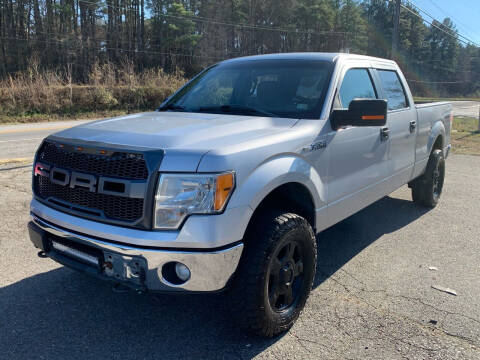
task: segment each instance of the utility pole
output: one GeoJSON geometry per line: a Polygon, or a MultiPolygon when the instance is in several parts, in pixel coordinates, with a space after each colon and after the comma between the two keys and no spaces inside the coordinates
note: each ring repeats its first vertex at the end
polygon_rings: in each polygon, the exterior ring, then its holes
{"type": "Polygon", "coordinates": [[[480,105],[479,107],[478,122],[478,128],[477,132],[480,133],[480,105]]]}
{"type": "Polygon", "coordinates": [[[397,54],[399,42],[399,24],[400,18],[401,4],[401,0],[393,0],[391,1],[395,1],[394,20],[394,24],[392,40],[392,52],[391,56],[394,61],[397,57],[397,54]]]}

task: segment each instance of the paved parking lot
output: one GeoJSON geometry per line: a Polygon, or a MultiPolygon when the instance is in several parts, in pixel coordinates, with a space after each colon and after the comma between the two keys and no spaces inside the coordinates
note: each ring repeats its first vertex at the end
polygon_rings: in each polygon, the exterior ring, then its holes
{"type": "Polygon", "coordinates": [[[111,286],[60,266],[48,259],[40,259],[27,237],[28,204],[30,197],[30,167],[12,164],[0,166],[0,280],[0,359],[89,359],[196,358],[363,359],[480,359],[480,246],[479,239],[480,217],[480,157],[457,155],[448,159],[445,190],[441,203],[436,209],[429,211],[416,207],[410,200],[410,193],[405,187],[319,235],[319,268],[314,288],[303,314],[292,330],[283,336],[268,340],[249,337],[239,332],[231,321],[228,310],[228,298],[224,295],[155,296],[113,292],[111,286]],[[457,291],[456,296],[433,289],[432,284],[447,287],[457,291]]]}

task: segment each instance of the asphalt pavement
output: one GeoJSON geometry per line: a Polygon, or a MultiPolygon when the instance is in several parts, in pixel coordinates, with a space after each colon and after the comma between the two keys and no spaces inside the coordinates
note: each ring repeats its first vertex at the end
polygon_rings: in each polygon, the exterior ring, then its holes
{"type": "Polygon", "coordinates": [[[117,293],[107,284],[59,265],[49,259],[41,259],[29,241],[26,229],[29,211],[31,166],[0,165],[0,285],[0,359],[153,359],[443,359],[480,359],[480,247],[479,242],[480,214],[480,157],[453,155],[447,161],[447,172],[444,190],[440,204],[433,210],[422,209],[413,204],[406,186],[320,234],[318,238],[318,270],[313,291],[301,316],[292,330],[282,336],[266,340],[248,336],[239,331],[231,320],[228,295],[139,295],[133,292],[117,293]],[[453,289],[457,296],[437,290],[432,285],[453,289]]]}
{"type": "Polygon", "coordinates": [[[452,101],[453,110],[453,114],[456,116],[461,116],[477,118],[480,116],[480,102],[472,101],[454,101],[453,103],[452,101]]]}
{"type": "Polygon", "coordinates": [[[41,123],[10,125],[0,126],[0,163],[5,162],[18,162],[31,160],[38,146],[45,137],[53,133],[89,121],[77,120],[71,121],[64,121],[41,123]]]}

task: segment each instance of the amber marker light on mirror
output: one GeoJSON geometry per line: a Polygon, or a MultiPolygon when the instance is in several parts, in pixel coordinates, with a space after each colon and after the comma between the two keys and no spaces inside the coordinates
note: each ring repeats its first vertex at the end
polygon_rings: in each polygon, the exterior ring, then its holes
{"type": "Polygon", "coordinates": [[[384,115],[363,115],[362,118],[362,120],[382,120],[384,119],[384,115]]]}

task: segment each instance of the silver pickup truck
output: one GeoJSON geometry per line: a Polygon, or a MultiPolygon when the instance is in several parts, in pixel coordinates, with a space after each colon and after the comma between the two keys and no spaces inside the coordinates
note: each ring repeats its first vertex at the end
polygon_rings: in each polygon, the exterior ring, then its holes
{"type": "Polygon", "coordinates": [[[204,70],[164,102],[157,111],[125,116],[88,123],[51,135],[43,141],[36,154],[33,177],[33,198],[31,205],[30,237],[42,257],[48,257],[71,268],[142,291],[167,292],[215,292],[227,289],[231,297],[232,314],[244,329],[266,336],[272,336],[290,328],[298,317],[311,290],[317,263],[315,235],[355,213],[406,184],[411,188],[413,201],[421,206],[435,207],[442,192],[446,158],[450,149],[451,107],[448,103],[432,103],[415,106],[405,78],[394,61],[350,54],[301,53],[246,57],[221,62],[204,70]]]}

